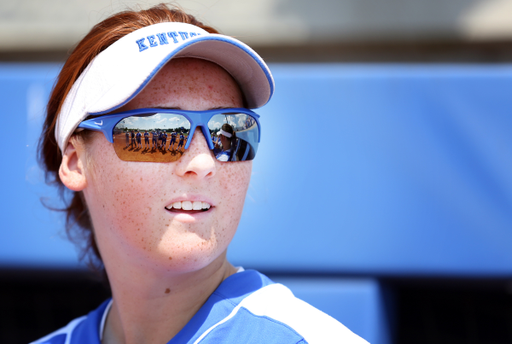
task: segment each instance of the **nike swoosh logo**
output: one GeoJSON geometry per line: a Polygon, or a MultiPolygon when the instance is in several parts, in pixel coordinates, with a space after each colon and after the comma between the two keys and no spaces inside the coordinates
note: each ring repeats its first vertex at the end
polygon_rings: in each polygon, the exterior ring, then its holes
{"type": "Polygon", "coordinates": [[[94,124],[101,126],[103,125],[103,121],[102,120],[99,122],[94,122],[94,124]]]}

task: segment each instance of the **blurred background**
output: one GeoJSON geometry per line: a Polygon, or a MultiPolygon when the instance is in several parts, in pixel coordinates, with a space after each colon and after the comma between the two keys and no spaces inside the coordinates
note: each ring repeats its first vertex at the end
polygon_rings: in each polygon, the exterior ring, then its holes
{"type": "MultiPolygon", "coordinates": [[[[512,0],[325,0],[195,1],[181,0],[179,5],[202,21],[251,45],[271,65],[277,85],[273,101],[257,112],[262,115],[262,139],[239,229],[228,254],[233,263],[256,269],[289,286],[295,294],[332,315],[372,343],[512,343],[512,25],[512,0]]],[[[108,288],[78,260],[78,250],[66,239],[62,214],[47,211],[42,202],[53,208],[61,206],[58,193],[44,184],[44,176],[36,161],[36,151],[45,105],[54,81],[69,52],[93,25],[122,9],[148,8],[160,1],[0,0],[0,98],[2,105],[4,162],[1,169],[0,296],[0,343],[27,343],[67,324],[72,318],[88,313],[110,294],[108,288]]]]}
{"type": "MultiPolygon", "coordinates": [[[[255,47],[269,62],[492,62],[503,62],[511,60],[512,14],[512,2],[508,0],[412,0],[408,1],[396,0],[375,1],[371,0],[321,0],[314,2],[303,0],[264,0],[258,1],[206,0],[196,1],[184,0],[179,2],[180,6],[226,34],[237,37],[255,47]]],[[[48,0],[43,2],[32,0],[0,1],[0,57],[5,61],[63,61],[68,51],[91,27],[111,14],[129,7],[146,8],[159,1],[48,0]]]]}

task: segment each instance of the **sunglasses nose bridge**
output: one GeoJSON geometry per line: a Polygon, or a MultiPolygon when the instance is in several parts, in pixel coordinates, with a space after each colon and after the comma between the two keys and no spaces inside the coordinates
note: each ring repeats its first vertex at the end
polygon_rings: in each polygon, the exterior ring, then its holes
{"type": "Polygon", "coordinates": [[[188,149],[193,139],[196,129],[196,128],[200,128],[206,140],[208,146],[210,150],[213,149],[213,143],[211,138],[209,135],[208,122],[210,116],[206,117],[201,113],[188,113],[189,118],[188,118],[191,123],[191,126],[189,136],[184,149],[188,149]]]}
{"type": "Polygon", "coordinates": [[[205,139],[210,150],[214,148],[213,146],[213,142],[211,137],[209,134],[209,130],[206,125],[202,124],[193,124],[191,127],[189,136],[187,142],[184,149],[188,149],[194,137],[195,132],[197,128],[200,128],[201,132],[205,138],[205,139]]]}
{"type": "Polygon", "coordinates": [[[214,148],[213,143],[209,129],[207,125],[207,124],[202,123],[200,127],[201,127],[201,130],[205,138],[209,148],[211,150],[214,148]]]}

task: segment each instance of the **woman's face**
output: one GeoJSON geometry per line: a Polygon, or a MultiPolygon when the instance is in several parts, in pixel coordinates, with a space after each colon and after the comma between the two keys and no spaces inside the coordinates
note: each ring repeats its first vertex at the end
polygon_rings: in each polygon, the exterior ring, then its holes
{"type": "MultiPolygon", "coordinates": [[[[112,146],[99,132],[86,144],[87,163],[85,170],[87,184],[84,193],[94,227],[99,248],[106,267],[134,263],[146,268],[165,269],[170,272],[185,272],[198,270],[216,261],[223,260],[226,249],[235,234],[240,219],[251,172],[252,162],[218,162],[209,149],[201,131],[197,130],[194,134],[190,147],[178,161],[169,163],[127,162],[119,160],[112,146]],[[205,202],[212,207],[207,211],[169,210],[170,206],[180,201],[184,207],[190,202],[205,202]]],[[[175,59],[168,63],[148,85],[145,89],[119,111],[141,108],[173,108],[186,110],[243,107],[242,95],[237,85],[227,72],[213,63],[196,59],[175,59]]]]}
{"type": "Polygon", "coordinates": [[[230,140],[226,137],[223,135],[221,135],[220,138],[221,142],[223,146],[224,147],[222,148],[226,150],[230,148],[230,140]]]}

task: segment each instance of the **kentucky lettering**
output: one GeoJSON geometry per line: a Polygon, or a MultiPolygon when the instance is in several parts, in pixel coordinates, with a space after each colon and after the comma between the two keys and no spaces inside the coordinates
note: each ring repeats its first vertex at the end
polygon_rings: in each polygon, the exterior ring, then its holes
{"type": "Polygon", "coordinates": [[[156,47],[160,45],[165,45],[169,44],[170,40],[175,44],[180,42],[180,38],[182,42],[190,38],[201,35],[200,33],[192,32],[186,32],[178,31],[180,32],[171,31],[173,32],[162,33],[158,33],[154,35],[147,36],[146,38],[142,38],[136,41],[140,52],[148,49],[152,47],[156,47]]]}

